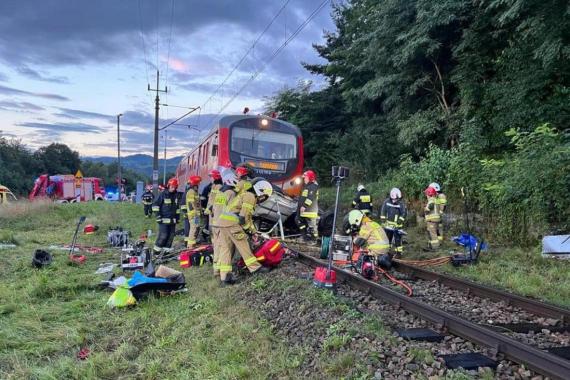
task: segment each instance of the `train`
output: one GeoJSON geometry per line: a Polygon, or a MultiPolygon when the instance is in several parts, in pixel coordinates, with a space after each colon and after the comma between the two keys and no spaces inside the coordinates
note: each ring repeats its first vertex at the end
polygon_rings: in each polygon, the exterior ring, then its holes
{"type": "Polygon", "coordinates": [[[206,136],[191,150],[185,155],[177,167],[176,173],[180,186],[179,191],[183,191],[187,180],[192,175],[199,175],[204,179],[203,184],[207,184],[208,173],[213,169],[217,169],[221,171],[225,168],[231,168],[242,163],[247,163],[253,170],[256,176],[263,177],[279,188],[285,194],[293,197],[299,194],[303,185],[302,176],[304,163],[303,154],[303,141],[301,131],[293,124],[274,118],[262,115],[231,115],[222,117],[206,136]]]}
{"type": "Polygon", "coordinates": [[[222,172],[243,163],[248,164],[252,169],[255,177],[263,177],[274,185],[274,194],[256,209],[255,216],[260,230],[269,230],[280,220],[287,225],[294,226],[293,218],[298,204],[294,198],[300,194],[303,184],[302,174],[304,166],[303,141],[300,129],[294,125],[279,119],[262,115],[231,115],[222,117],[203,139],[183,157],[176,170],[176,176],[179,181],[179,191],[183,192],[188,178],[192,175],[199,175],[203,180],[200,186],[200,191],[209,184],[208,173],[215,168],[222,172]]]}

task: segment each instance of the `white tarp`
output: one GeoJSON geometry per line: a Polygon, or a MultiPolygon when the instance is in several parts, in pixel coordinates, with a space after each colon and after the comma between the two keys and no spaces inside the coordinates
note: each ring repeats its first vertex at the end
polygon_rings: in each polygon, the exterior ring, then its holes
{"type": "Polygon", "coordinates": [[[548,257],[558,257],[563,258],[570,259],[570,235],[559,235],[555,236],[545,236],[542,241],[542,245],[543,247],[542,252],[543,256],[548,257]]]}

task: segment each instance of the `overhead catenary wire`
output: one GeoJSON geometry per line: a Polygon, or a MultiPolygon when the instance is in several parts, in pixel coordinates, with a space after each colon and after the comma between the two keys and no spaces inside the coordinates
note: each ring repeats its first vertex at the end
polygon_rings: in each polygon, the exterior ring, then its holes
{"type": "Polygon", "coordinates": [[[256,45],[269,29],[278,17],[283,11],[286,7],[289,4],[290,0],[286,0],[282,7],[278,11],[275,15],[266,26],[262,32],[261,32],[253,43],[239,61],[233,68],[230,72],[218,86],[213,92],[207,100],[203,103],[202,108],[205,108],[207,103],[210,102],[215,95],[224,85],[233,74],[241,65],[247,57],[255,47],[256,45]]]}
{"type": "Polygon", "coordinates": [[[331,0],[323,0],[319,5],[299,26],[272,54],[269,58],[265,60],[261,68],[254,73],[240,88],[222,107],[218,112],[218,113],[209,119],[208,125],[211,125],[228,106],[244,91],[246,87],[260,75],[265,69],[287,46],[312,20],[331,0]]]}
{"type": "MultiPolygon", "coordinates": [[[[148,67],[149,63],[146,47],[143,30],[142,14],[141,5],[141,0],[137,0],[138,6],[139,28],[142,44],[143,54],[144,60],[144,64],[146,76],[147,84],[150,84],[148,67]]],[[[149,101],[152,103],[153,102],[151,94],[149,92],[149,101]]]]}
{"type": "MultiPolygon", "coordinates": [[[[175,0],[171,0],[171,11],[170,24],[168,42],[167,46],[168,46],[167,54],[166,69],[165,81],[165,85],[166,89],[168,87],[168,83],[169,65],[170,60],[171,44],[172,34],[174,15],[175,4],[175,0]]],[[[168,104],[168,93],[166,93],[165,96],[166,103],[168,104]]],[[[168,107],[166,110],[166,117],[168,120],[168,107]]]]}

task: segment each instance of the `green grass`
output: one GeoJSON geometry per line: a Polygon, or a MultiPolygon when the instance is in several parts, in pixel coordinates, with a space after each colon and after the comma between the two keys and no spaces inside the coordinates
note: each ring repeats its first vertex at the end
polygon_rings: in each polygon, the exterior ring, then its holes
{"type": "Polygon", "coordinates": [[[110,293],[96,288],[101,278],[93,273],[100,262],[118,262],[117,254],[108,249],[102,254],[89,254],[84,266],[70,266],[65,251],[51,250],[55,261],[50,267],[40,270],[33,269],[30,264],[33,250],[56,244],[70,243],[79,215],[87,216],[87,222],[100,225],[99,232],[91,236],[79,235],[79,244],[105,246],[106,229],[120,224],[137,236],[155,225],[143,216],[142,207],[128,204],[91,203],[77,205],[41,206],[41,211],[27,204],[16,218],[12,213],[0,215],[0,229],[4,237],[9,230],[10,239],[20,244],[14,249],[0,251],[0,379],[165,379],[215,379],[286,378],[297,377],[300,355],[274,337],[269,325],[243,304],[235,301],[239,296],[236,288],[220,289],[209,267],[184,270],[190,292],[168,297],[150,298],[129,309],[112,310],[105,306],[110,293]],[[91,356],[83,362],[75,358],[81,347],[89,347],[91,356]]]}

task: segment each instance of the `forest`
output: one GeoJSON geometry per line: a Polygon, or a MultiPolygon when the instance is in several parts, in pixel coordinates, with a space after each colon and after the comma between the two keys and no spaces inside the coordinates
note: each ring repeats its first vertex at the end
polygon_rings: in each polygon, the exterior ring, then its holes
{"type": "Polygon", "coordinates": [[[409,202],[419,201],[427,184],[438,181],[456,206],[462,203],[462,193],[467,194],[469,208],[483,217],[486,233],[501,241],[526,244],[547,233],[568,231],[570,216],[570,128],[570,6],[566,0],[441,0],[353,0],[336,7],[333,15],[337,30],[326,34],[326,44],[313,46],[325,62],[321,64],[302,63],[307,70],[325,80],[328,85],[317,88],[305,82],[294,88],[286,88],[266,100],[266,111],[277,111],[281,118],[298,125],[303,131],[307,166],[317,170],[323,186],[327,186],[331,164],[344,164],[352,169],[352,181],[370,184],[382,198],[394,186],[401,188],[409,202]]]}

